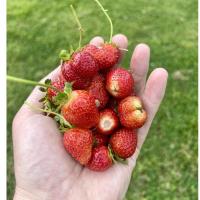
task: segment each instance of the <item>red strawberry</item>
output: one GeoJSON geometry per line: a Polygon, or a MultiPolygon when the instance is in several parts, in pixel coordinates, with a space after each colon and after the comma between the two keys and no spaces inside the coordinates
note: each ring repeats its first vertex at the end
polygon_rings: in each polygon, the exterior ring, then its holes
{"type": "Polygon", "coordinates": [[[69,93],[69,98],[67,102],[62,106],[61,111],[62,114],[67,121],[73,125],[82,128],[90,128],[94,126],[98,123],[99,119],[99,113],[97,108],[96,107],[95,100],[87,91],[81,90],[73,90],[70,95],[69,93]]]}
{"type": "Polygon", "coordinates": [[[109,144],[108,143],[108,139],[109,139],[107,135],[104,135],[97,132],[95,132],[93,133],[94,139],[94,146],[97,147],[105,145],[109,144]]]}
{"type": "Polygon", "coordinates": [[[120,56],[120,51],[116,45],[114,44],[104,43],[106,44],[104,44],[100,46],[98,51],[96,52],[94,56],[97,61],[99,65],[100,69],[106,69],[110,68],[116,64],[118,63],[120,56]]]}
{"type": "Polygon", "coordinates": [[[96,171],[103,171],[107,169],[112,166],[112,157],[110,155],[108,148],[105,146],[99,146],[101,147],[97,147],[92,150],[92,155],[91,159],[87,165],[86,166],[90,169],[96,171]]]}
{"type": "Polygon", "coordinates": [[[143,126],[147,118],[147,114],[145,110],[143,109],[142,104],[142,103],[139,97],[133,96],[129,96],[124,99],[119,103],[118,110],[120,121],[122,125],[128,128],[139,128],[143,126]]]}
{"type": "Polygon", "coordinates": [[[84,78],[87,77],[92,77],[97,74],[97,73],[99,69],[98,65],[96,61],[93,57],[93,56],[88,53],[84,51],[79,51],[81,52],[77,52],[72,55],[72,59],[71,62],[73,66],[73,69],[77,75],[84,78]]]}
{"type": "Polygon", "coordinates": [[[73,67],[70,61],[66,61],[65,63],[64,61],[61,67],[61,71],[63,76],[67,83],[68,82],[72,83],[73,81],[73,89],[86,89],[90,84],[91,80],[87,78],[82,78],[77,75],[73,69],[73,67]]]}
{"type": "Polygon", "coordinates": [[[109,96],[107,90],[105,89],[104,80],[103,76],[99,74],[97,75],[96,75],[93,79],[89,88],[88,89],[89,94],[93,96],[95,98],[96,104],[99,109],[101,109],[105,107],[109,99],[109,96]]]}
{"type": "MultiPolygon", "coordinates": [[[[51,83],[51,85],[58,89],[58,90],[63,91],[65,83],[65,81],[63,77],[61,75],[59,78],[51,83]]],[[[48,88],[47,90],[47,94],[49,99],[52,100],[53,97],[57,95],[57,91],[53,90],[55,89],[48,88]]]]}
{"type": "Polygon", "coordinates": [[[124,98],[128,96],[132,93],[134,84],[133,78],[131,74],[126,70],[122,68],[116,68],[112,70],[107,74],[106,83],[106,87],[110,94],[116,98],[124,98]]]}
{"type": "Polygon", "coordinates": [[[137,134],[135,130],[133,129],[122,128],[115,132],[111,137],[109,142],[114,153],[118,156],[125,159],[133,155],[136,149],[137,143],[137,134]]]}
{"type": "Polygon", "coordinates": [[[87,164],[91,157],[92,151],[92,146],[93,142],[92,133],[90,130],[77,128],[74,128],[67,130],[64,134],[63,140],[65,149],[69,152],[72,157],[83,165],[87,164]]]}
{"type": "Polygon", "coordinates": [[[94,57],[95,59],[95,55],[99,49],[98,48],[97,46],[90,44],[86,45],[83,49],[83,51],[84,51],[88,53],[94,57]]]}
{"type": "Polygon", "coordinates": [[[100,112],[100,118],[98,123],[97,126],[98,131],[103,134],[108,135],[112,133],[118,126],[119,122],[118,118],[116,114],[113,110],[109,109],[106,109],[100,112]]]}

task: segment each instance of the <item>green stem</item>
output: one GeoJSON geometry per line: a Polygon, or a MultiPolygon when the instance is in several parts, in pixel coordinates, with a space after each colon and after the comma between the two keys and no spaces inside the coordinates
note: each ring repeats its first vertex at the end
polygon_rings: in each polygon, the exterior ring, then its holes
{"type": "Polygon", "coordinates": [[[55,112],[43,109],[37,107],[27,102],[24,103],[29,106],[31,108],[37,111],[45,112],[46,113],[53,114],[57,116],[63,120],[66,125],[70,128],[72,128],[71,124],[67,121],[65,119],[63,116],[55,112]]]}
{"type": "Polygon", "coordinates": [[[113,26],[112,21],[110,17],[107,13],[107,9],[106,11],[100,2],[99,1],[99,0],[94,0],[98,5],[101,9],[107,18],[110,24],[110,38],[109,42],[111,43],[112,42],[113,30],[113,26]]]}
{"type": "Polygon", "coordinates": [[[77,48],[81,48],[82,36],[82,34],[83,30],[80,22],[76,12],[73,6],[74,5],[70,5],[72,12],[78,26],[79,32],[79,47],[77,48]]]}
{"type": "Polygon", "coordinates": [[[58,92],[59,92],[61,91],[56,88],[50,85],[44,84],[45,83],[41,83],[34,81],[25,79],[19,78],[12,76],[7,75],[7,80],[9,81],[21,83],[29,85],[40,86],[50,88],[58,92]]]}

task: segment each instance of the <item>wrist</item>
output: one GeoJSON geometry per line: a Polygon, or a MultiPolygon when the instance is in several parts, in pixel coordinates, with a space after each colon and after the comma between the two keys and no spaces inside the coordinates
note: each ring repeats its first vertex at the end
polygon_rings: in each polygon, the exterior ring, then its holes
{"type": "Polygon", "coordinates": [[[22,188],[16,187],[15,189],[15,193],[13,199],[14,200],[41,200],[45,199],[45,195],[43,193],[36,191],[38,192],[34,191],[36,192],[30,192],[26,190],[25,190],[22,188]]]}

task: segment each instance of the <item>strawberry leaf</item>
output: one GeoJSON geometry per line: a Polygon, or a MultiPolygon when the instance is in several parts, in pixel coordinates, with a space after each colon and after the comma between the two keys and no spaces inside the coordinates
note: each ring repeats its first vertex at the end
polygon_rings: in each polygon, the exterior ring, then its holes
{"type": "Polygon", "coordinates": [[[54,97],[53,96],[53,101],[55,105],[61,105],[65,103],[68,98],[68,95],[66,93],[60,92],[54,97]]]}
{"type": "Polygon", "coordinates": [[[59,56],[60,59],[64,61],[71,59],[70,58],[70,54],[66,51],[68,50],[61,50],[59,56]]]}
{"type": "Polygon", "coordinates": [[[72,83],[68,82],[66,82],[65,85],[64,89],[64,93],[65,93],[69,96],[71,94],[72,90],[72,83]]]}
{"type": "Polygon", "coordinates": [[[38,89],[42,92],[46,92],[48,90],[46,88],[42,87],[41,87],[38,89]]]}
{"type": "Polygon", "coordinates": [[[46,79],[45,82],[45,84],[50,85],[51,83],[51,79],[46,79]]]}
{"type": "Polygon", "coordinates": [[[118,155],[114,154],[114,158],[116,161],[121,163],[127,165],[128,163],[127,159],[120,158],[118,155]]]}

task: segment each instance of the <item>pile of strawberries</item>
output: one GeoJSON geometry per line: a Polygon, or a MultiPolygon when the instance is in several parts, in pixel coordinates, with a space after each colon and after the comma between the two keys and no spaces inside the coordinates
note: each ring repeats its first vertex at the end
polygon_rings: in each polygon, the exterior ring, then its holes
{"type": "Polygon", "coordinates": [[[146,112],[143,108],[140,98],[134,95],[134,81],[131,73],[122,67],[116,67],[121,55],[120,49],[114,43],[104,43],[99,47],[89,44],[81,48],[67,56],[65,50],[61,54],[61,71],[57,81],[46,80],[46,84],[52,86],[47,89],[41,88],[42,92],[46,91],[46,96],[41,100],[44,104],[44,109],[58,122],[60,131],[64,134],[63,139],[63,143],[66,150],[72,157],[82,165],[92,170],[99,171],[105,170],[112,166],[117,161],[123,162],[127,158],[133,155],[136,149],[137,143],[137,129],[143,126],[146,120],[147,116],[146,112]]]}

